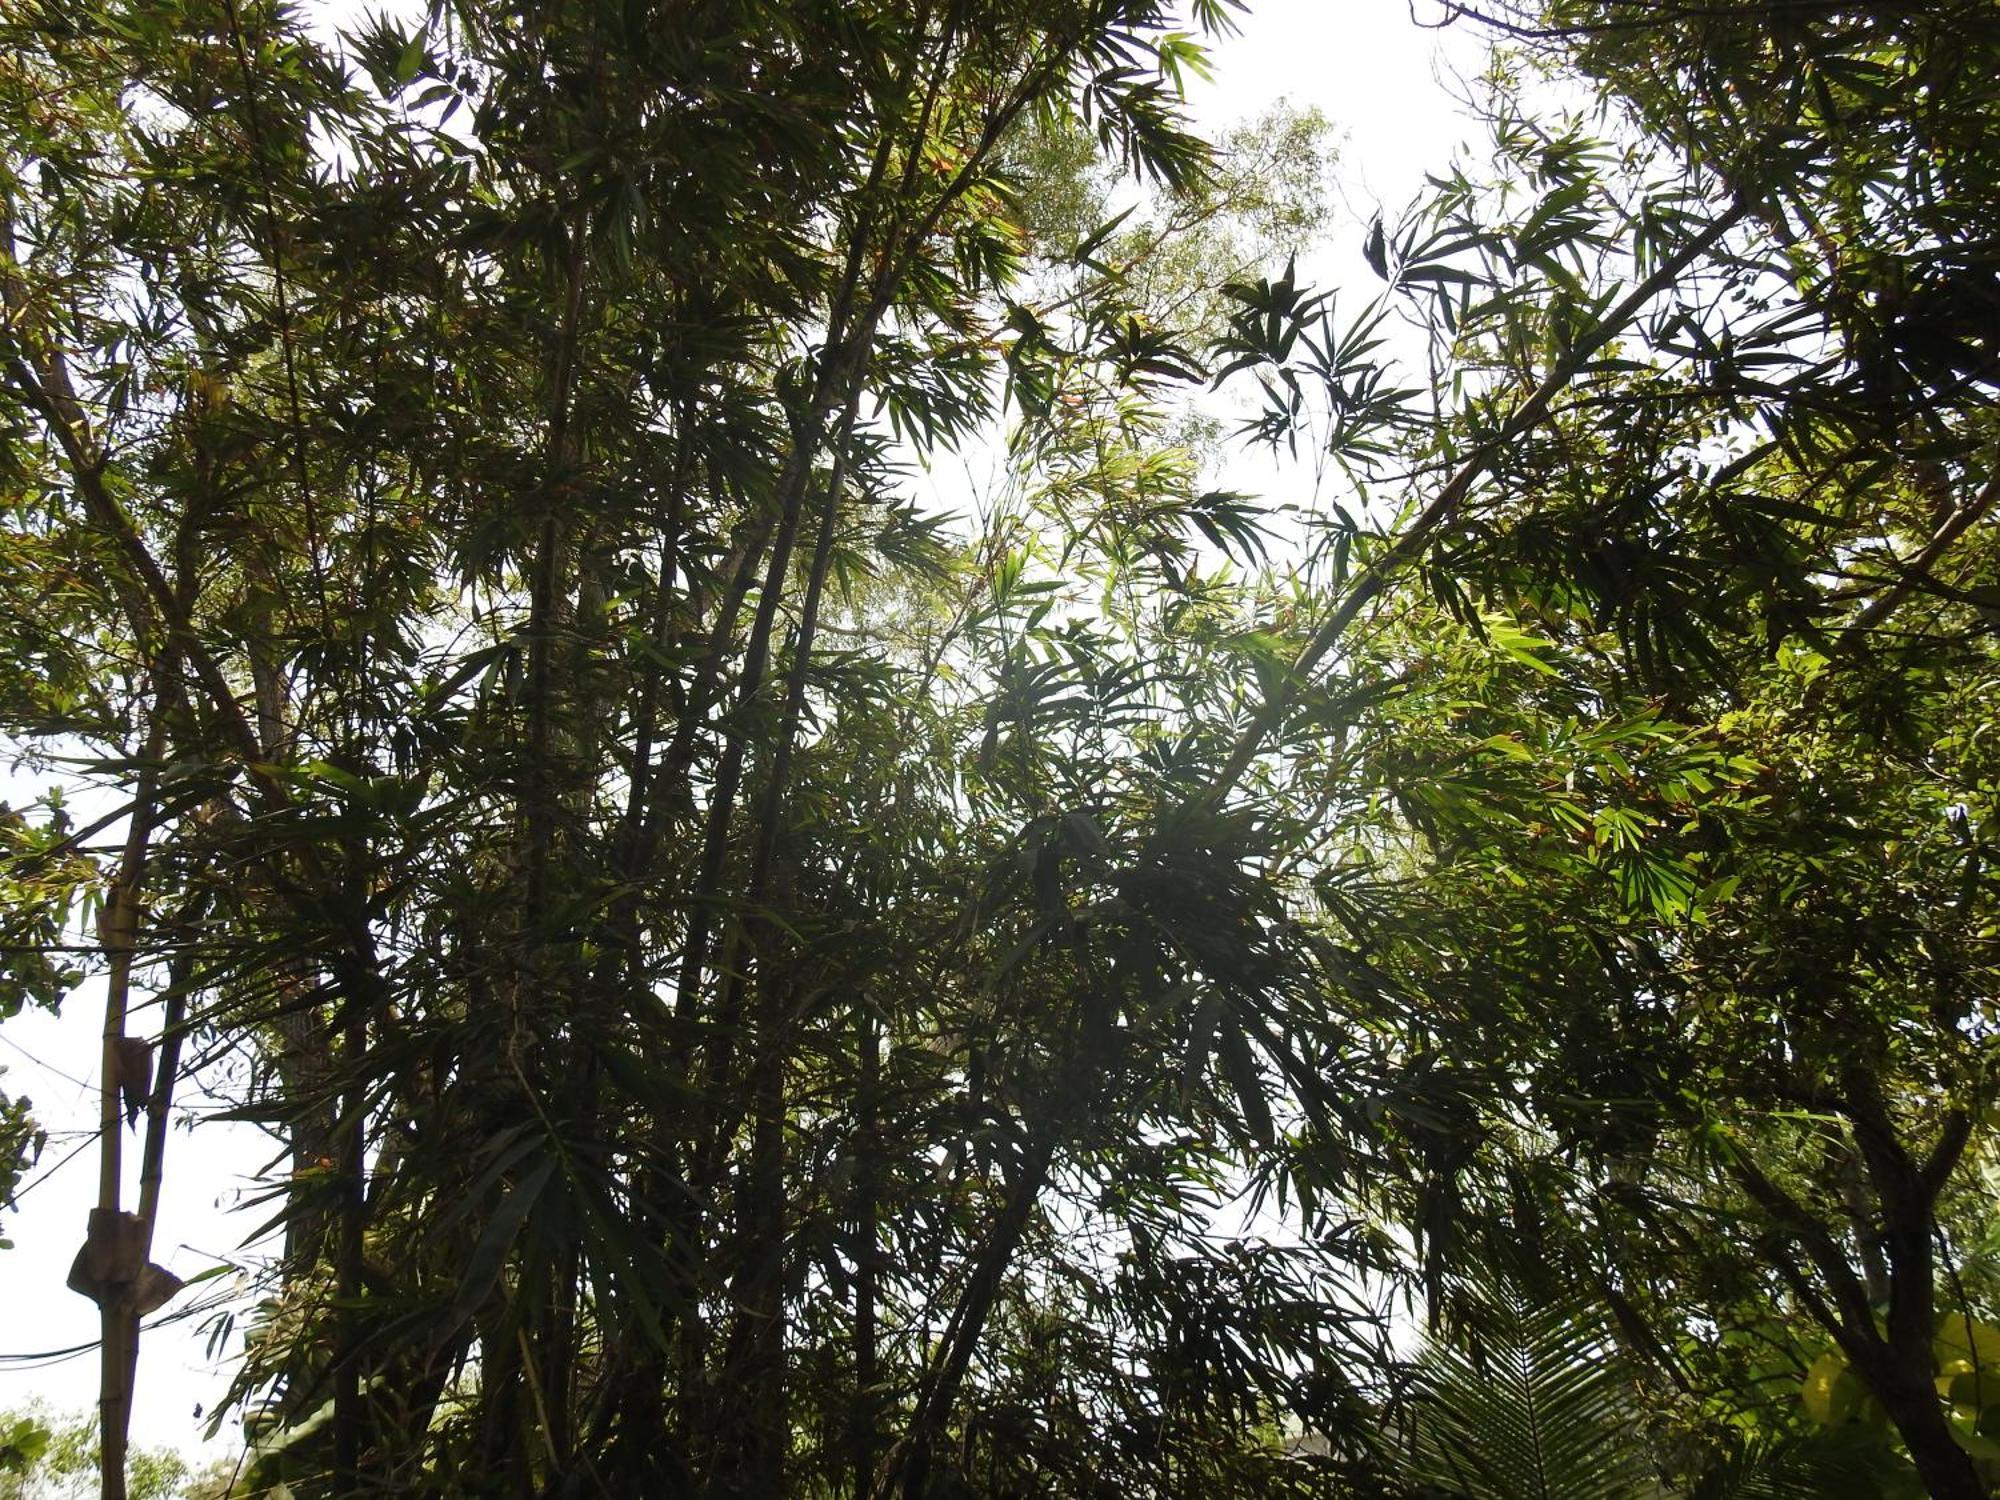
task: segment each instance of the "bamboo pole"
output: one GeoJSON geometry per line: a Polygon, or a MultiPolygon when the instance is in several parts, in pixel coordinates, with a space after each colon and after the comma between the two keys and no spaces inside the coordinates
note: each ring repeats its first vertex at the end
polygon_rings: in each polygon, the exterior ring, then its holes
{"type": "Polygon", "coordinates": [[[124,1500],[131,1389],[136,1365],[139,1326],[134,1293],[146,1262],[142,1238],[127,1239],[122,1209],[123,1137],[121,1094],[124,1082],[126,1025],[149,842],[153,826],[159,758],[164,745],[164,716],[156,706],[146,745],[123,852],[100,922],[100,934],[108,962],[100,1073],[99,1190],[82,1257],[96,1275],[96,1297],[100,1310],[100,1481],[103,1500],[124,1500]]]}

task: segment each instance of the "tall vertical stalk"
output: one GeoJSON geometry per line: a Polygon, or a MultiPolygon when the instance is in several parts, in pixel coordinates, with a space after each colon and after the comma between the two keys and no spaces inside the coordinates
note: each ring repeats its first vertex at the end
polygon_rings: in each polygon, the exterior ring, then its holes
{"type": "Polygon", "coordinates": [[[137,1281],[146,1263],[140,1238],[129,1233],[122,1201],[123,1155],[122,1095],[137,1081],[127,1079],[126,1028],[136,947],[143,918],[143,892],[158,789],[158,768],[166,737],[164,713],[156,702],[144,749],[123,852],[101,918],[101,937],[108,964],[100,1068],[99,1189],[84,1255],[94,1258],[99,1269],[100,1351],[100,1485],[105,1500],[122,1500],[126,1493],[127,1436],[138,1343],[137,1281]]]}

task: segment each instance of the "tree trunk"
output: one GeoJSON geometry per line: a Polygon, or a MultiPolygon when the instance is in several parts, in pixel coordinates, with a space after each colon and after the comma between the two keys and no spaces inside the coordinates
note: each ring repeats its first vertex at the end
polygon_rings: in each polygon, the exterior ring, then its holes
{"type": "Polygon", "coordinates": [[[1904,1351],[1891,1351],[1888,1364],[1871,1383],[1903,1440],[1932,1500],[1988,1500],[1991,1493],[1968,1453],[1954,1440],[1931,1374],[1928,1341],[1917,1359],[1910,1359],[1904,1351]]]}

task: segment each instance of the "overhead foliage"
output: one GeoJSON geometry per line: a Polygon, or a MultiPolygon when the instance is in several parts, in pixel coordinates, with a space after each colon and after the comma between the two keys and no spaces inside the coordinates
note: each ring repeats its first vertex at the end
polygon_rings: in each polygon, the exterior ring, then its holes
{"type": "Polygon", "coordinates": [[[1282,110],[1213,145],[1186,128],[1179,95],[1234,12],[1219,0],[738,0],[431,9],[325,27],[264,2],[15,6],[0,23],[4,733],[73,797],[4,815],[5,1011],[60,1002],[87,951],[106,998],[101,1197],[71,1282],[103,1311],[104,1493],[120,1495],[140,1314],[179,1289],[149,1258],[177,1091],[203,1084],[282,1140],[259,1305],[222,1312],[253,1493],[984,1495],[1806,1493],[1825,1443],[1850,1443],[1881,1493],[1986,1494],[1999,1415],[1975,1331],[1991,1322],[1995,499],[1991,89],[2000,24],[1967,8],[1947,32],[1903,9],[1552,7],[1483,18],[1518,43],[1489,77],[1490,149],[1360,235],[1371,286],[1315,288],[1292,255],[1324,212],[1325,122],[1282,110]],[[1295,459],[1268,500],[1224,482],[1244,444],[1295,459]],[[1526,82],[1540,66],[1598,86],[1596,108],[1562,118],[1526,82]],[[976,456],[993,477],[941,507],[921,482],[976,456]],[[1412,1369],[1393,1335],[1414,1306],[1436,1331],[1412,1369]]]}

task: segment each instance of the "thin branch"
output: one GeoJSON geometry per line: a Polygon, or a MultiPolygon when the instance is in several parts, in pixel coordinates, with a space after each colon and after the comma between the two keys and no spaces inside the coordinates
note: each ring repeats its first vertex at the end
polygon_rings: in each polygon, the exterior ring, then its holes
{"type": "Polygon", "coordinates": [[[1917,590],[1951,546],[2000,502],[2000,469],[1996,471],[1979,492],[1947,517],[1920,551],[1907,564],[1898,566],[1898,581],[1869,604],[1843,630],[1843,649],[1851,649],[1850,643],[1859,642],[1867,632],[1880,625],[1917,590]]]}

